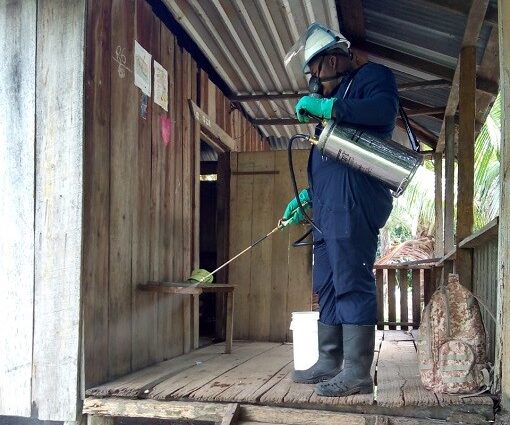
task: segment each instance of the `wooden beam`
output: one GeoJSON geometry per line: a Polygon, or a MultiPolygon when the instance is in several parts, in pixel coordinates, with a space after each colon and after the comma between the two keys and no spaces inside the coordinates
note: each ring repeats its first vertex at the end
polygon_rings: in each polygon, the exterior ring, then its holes
{"type": "Polygon", "coordinates": [[[201,130],[207,133],[217,141],[217,147],[219,146],[223,152],[230,151],[239,151],[239,143],[230,136],[209,117],[193,100],[189,99],[189,104],[193,118],[201,124],[201,130]]]}
{"type": "Polygon", "coordinates": [[[498,256],[498,289],[496,351],[495,389],[501,390],[501,403],[504,411],[510,411],[510,321],[508,315],[510,308],[510,252],[510,175],[508,171],[510,167],[510,41],[510,5],[508,1],[498,0],[499,16],[499,55],[501,82],[502,120],[500,170],[500,210],[498,256]]]}
{"type": "Polygon", "coordinates": [[[447,87],[451,87],[451,82],[447,80],[441,79],[437,79],[435,80],[429,80],[407,83],[399,84],[398,87],[399,92],[406,91],[410,91],[426,89],[431,89],[447,87]]]}
{"type": "MultiPolygon", "coordinates": [[[[457,216],[456,237],[457,244],[472,233],[474,217],[473,215],[474,177],[475,109],[476,46],[465,46],[461,48],[460,65],[460,94],[459,101],[460,115],[459,138],[458,160],[457,216]]],[[[456,267],[460,281],[468,289],[472,289],[472,258],[470,251],[460,249],[457,256],[456,267]]]]}
{"type": "MultiPolygon", "coordinates": [[[[466,25],[462,43],[462,47],[469,46],[475,46],[479,36],[483,21],[487,8],[489,0],[473,0],[469,12],[466,25]]],[[[446,110],[446,116],[453,116],[456,110],[459,102],[459,90],[460,68],[460,57],[453,77],[452,84],[446,110]]],[[[437,149],[440,153],[444,150],[445,142],[445,121],[443,120],[441,131],[439,136],[437,149]]]]}
{"type": "MultiPolygon", "coordinates": [[[[295,92],[284,91],[280,93],[262,93],[240,94],[230,96],[229,99],[232,102],[244,102],[267,101],[280,100],[297,99],[310,93],[305,91],[295,92]]],[[[400,92],[421,90],[448,87],[450,87],[452,82],[444,79],[438,79],[436,80],[427,80],[409,83],[405,83],[398,85],[398,91],[400,92]]],[[[481,77],[477,77],[477,90],[492,94],[497,94],[499,87],[497,83],[487,78],[481,77]]]]}
{"type": "MultiPolygon", "coordinates": [[[[461,14],[467,16],[469,12],[470,6],[470,2],[463,0],[425,0],[425,2],[432,4],[441,8],[447,10],[461,14]]],[[[484,21],[488,24],[493,25],[497,25],[498,19],[498,11],[496,7],[489,6],[486,13],[484,21]]]]}
{"type": "Polygon", "coordinates": [[[443,161],[443,154],[434,154],[435,189],[434,187],[435,199],[434,206],[435,204],[435,237],[434,252],[436,257],[442,257],[444,254],[444,244],[443,240],[444,236],[443,205],[443,169],[442,165],[443,161]]]}
{"type": "Polygon", "coordinates": [[[445,111],[445,107],[422,107],[420,108],[406,110],[406,113],[409,117],[414,116],[432,116],[437,115],[439,114],[444,115],[445,111]]]}
{"type": "MultiPolygon", "coordinates": [[[[83,412],[88,415],[139,418],[151,418],[171,420],[206,421],[220,423],[229,409],[230,404],[180,401],[168,401],[162,402],[149,399],[136,400],[116,398],[94,398],[88,397],[84,399],[83,412]]],[[[332,425],[366,425],[366,418],[362,415],[351,413],[346,413],[317,410],[247,405],[242,404],[240,408],[241,421],[278,424],[289,423],[297,423],[311,425],[321,425],[325,423],[332,425]]]]}
{"type": "Polygon", "coordinates": [[[459,248],[474,248],[484,244],[490,241],[498,238],[499,217],[496,217],[490,222],[482,228],[464,239],[458,244],[459,248]]]}
{"type": "Polygon", "coordinates": [[[4,230],[0,247],[0,310],[4,312],[0,334],[0,344],[3,348],[0,363],[0,415],[30,417],[32,409],[31,387],[33,383],[32,346],[33,336],[34,286],[34,233],[35,217],[34,213],[35,153],[36,62],[37,43],[36,39],[37,1],[0,2],[0,49],[3,53],[0,71],[0,108],[2,115],[0,129],[0,155],[2,159],[0,170],[0,191],[2,195],[3,205],[0,209],[0,222],[4,230]]]}

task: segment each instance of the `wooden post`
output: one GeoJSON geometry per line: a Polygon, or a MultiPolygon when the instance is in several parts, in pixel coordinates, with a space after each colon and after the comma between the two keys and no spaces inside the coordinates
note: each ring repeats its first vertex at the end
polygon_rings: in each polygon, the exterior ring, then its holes
{"type": "Polygon", "coordinates": [[[498,324],[496,332],[496,371],[495,375],[496,379],[495,386],[497,390],[501,389],[501,399],[503,410],[510,411],[510,322],[508,318],[508,313],[510,306],[510,274],[506,272],[510,266],[510,241],[509,237],[510,217],[510,177],[508,172],[510,161],[510,124],[508,120],[510,115],[510,4],[506,1],[498,0],[498,14],[500,69],[500,81],[502,105],[502,130],[501,139],[500,206],[498,260],[498,301],[497,308],[498,324]]]}
{"type": "Polygon", "coordinates": [[[443,255],[453,250],[454,246],[454,175],[455,153],[455,133],[456,133],[454,117],[450,116],[445,118],[445,172],[445,191],[444,214],[444,246],[443,255]]]}
{"type": "Polygon", "coordinates": [[[32,359],[34,284],[34,218],[35,140],[36,33],[37,1],[0,2],[0,50],[2,54],[2,65],[0,69],[0,108],[2,115],[0,129],[0,155],[2,164],[0,168],[0,191],[2,195],[2,205],[0,209],[0,222],[3,230],[0,245],[0,307],[3,319],[0,334],[1,355],[0,363],[0,415],[31,416],[32,359]]]}
{"type": "Polygon", "coordinates": [[[444,247],[443,203],[443,169],[442,165],[443,155],[440,153],[434,155],[435,186],[435,257],[441,257],[445,254],[444,247]]]}
{"type": "MultiPolygon", "coordinates": [[[[475,115],[476,77],[476,46],[462,46],[460,58],[460,98],[459,102],[460,118],[458,153],[457,227],[456,236],[457,245],[463,239],[472,233],[473,221],[474,168],[475,115]]],[[[456,269],[459,275],[460,281],[467,289],[472,289],[472,259],[471,251],[458,249],[456,260],[456,269]]]]}
{"type": "Polygon", "coordinates": [[[232,349],[233,331],[233,321],[234,299],[234,293],[231,291],[227,293],[227,303],[226,326],[226,346],[225,353],[230,354],[232,349]]]}

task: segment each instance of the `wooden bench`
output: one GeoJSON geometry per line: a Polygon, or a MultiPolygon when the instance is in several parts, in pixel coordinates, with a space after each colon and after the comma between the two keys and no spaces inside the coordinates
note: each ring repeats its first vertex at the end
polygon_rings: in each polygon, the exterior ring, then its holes
{"type": "Polygon", "coordinates": [[[169,294],[180,295],[188,295],[192,296],[192,310],[189,314],[193,329],[193,348],[196,349],[199,345],[199,296],[203,293],[215,293],[226,294],[226,323],[225,327],[226,341],[225,353],[230,354],[232,349],[233,329],[233,294],[235,287],[234,285],[217,283],[209,284],[196,284],[196,285],[184,283],[160,282],[151,281],[147,283],[138,285],[140,290],[169,294]]]}

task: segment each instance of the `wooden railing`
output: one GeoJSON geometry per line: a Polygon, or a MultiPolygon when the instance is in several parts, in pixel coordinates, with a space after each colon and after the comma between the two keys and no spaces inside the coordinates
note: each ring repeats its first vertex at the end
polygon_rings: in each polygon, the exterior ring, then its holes
{"type": "Polygon", "coordinates": [[[378,303],[378,329],[400,329],[405,330],[418,328],[421,321],[421,314],[424,306],[430,299],[435,289],[439,270],[435,265],[436,258],[431,260],[410,262],[397,264],[379,265],[374,266],[376,279],[378,303]]]}

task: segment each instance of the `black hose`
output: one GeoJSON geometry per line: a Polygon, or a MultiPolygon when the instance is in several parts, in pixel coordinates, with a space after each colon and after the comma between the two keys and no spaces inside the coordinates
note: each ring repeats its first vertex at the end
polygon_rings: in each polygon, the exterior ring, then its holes
{"type": "MultiPolygon", "coordinates": [[[[322,232],[308,215],[305,210],[300,200],[297,185],[293,164],[292,151],[292,145],[295,140],[302,139],[309,140],[310,137],[304,134],[300,134],[298,133],[291,137],[289,141],[288,148],[288,155],[289,169],[291,176],[291,180],[293,187],[294,192],[297,203],[306,221],[322,235],[322,232]]],[[[301,237],[291,244],[295,247],[314,245],[314,242],[301,242],[312,232],[312,228],[301,237]]]]}

